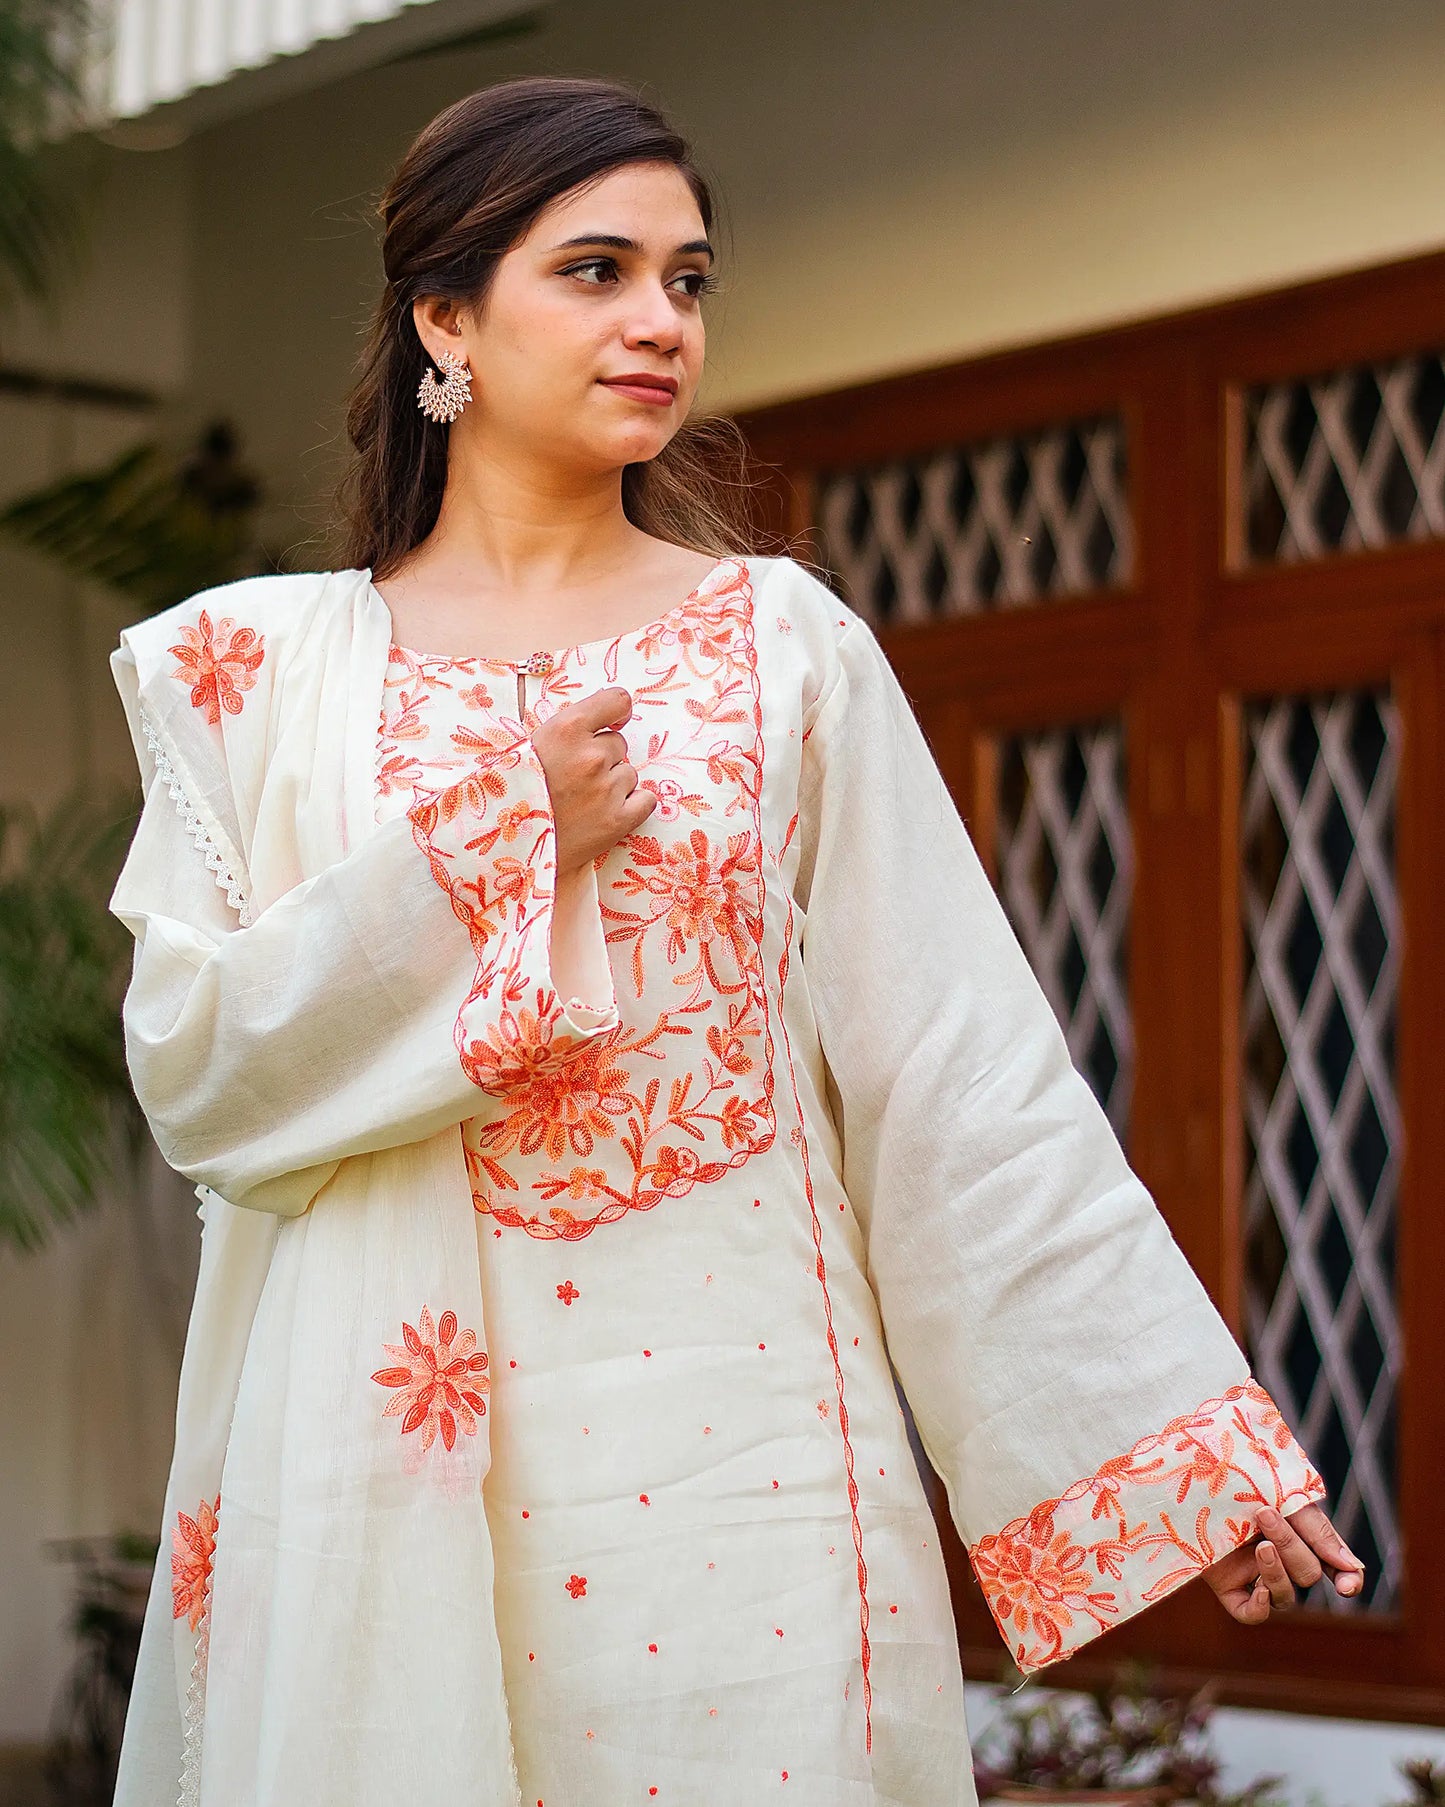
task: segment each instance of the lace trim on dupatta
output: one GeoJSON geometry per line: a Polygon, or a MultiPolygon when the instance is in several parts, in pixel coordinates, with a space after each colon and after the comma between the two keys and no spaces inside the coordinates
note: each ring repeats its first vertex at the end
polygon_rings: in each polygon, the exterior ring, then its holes
{"type": "Polygon", "coordinates": [[[249,894],[213,841],[202,819],[190,801],[170,759],[143,706],[138,713],[147,745],[155,761],[158,773],[167,784],[170,796],[176,802],[186,828],[231,906],[238,912],[242,926],[249,926],[254,921],[249,894]]]}
{"type": "Polygon", "coordinates": [[[201,1770],[211,1614],[210,1581],[208,1576],[204,1609],[198,1626],[196,1648],[185,1705],[182,1730],[183,1738],[177,1807],[200,1807],[201,1770]]]}

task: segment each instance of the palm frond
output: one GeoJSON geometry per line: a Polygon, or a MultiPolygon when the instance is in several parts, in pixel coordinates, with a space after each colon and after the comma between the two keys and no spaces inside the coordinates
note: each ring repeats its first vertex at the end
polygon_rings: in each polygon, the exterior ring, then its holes
{"type": "Polygon", "coordinates": [[[119,1130],[134,1135],[140,1121],[127,1074],[120,1007],[129,973],[130,936],[108,909],[109,897],[135,827],[137,802],[131,792],[72,792],[42,818],[30,806],[0,807],[0,1243],[28,1250],[43,1245],[53,1227],[85,1210],[115,1168],[119,1130]]]}
{"type": "Polygon", "coordinates": [[[252,532],[260,486],[236,460],[233,437],[223,422],[210,427],[197,452],[184,460],[156,442],[137,446],[99,470],[71,476],[22,497],[0,510],[0,535],[42,554],[74,575],[117,589],[151,613],[213,584],[250,573],[259,557],[252,532]]]}
{"type": "Polygon", "coordinates": [[[94,26],[90,0],[0,0],[0,306],[46,297],[62,276],[75,270],[82,250],[83,215],[71,168],[52,141],[81,117],[84,108],[83,73],[94,26]]]}

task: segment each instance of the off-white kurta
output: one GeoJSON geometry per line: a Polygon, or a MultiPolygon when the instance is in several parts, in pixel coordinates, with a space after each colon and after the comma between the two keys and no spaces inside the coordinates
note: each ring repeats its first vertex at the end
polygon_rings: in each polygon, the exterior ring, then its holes
{"type": "Polygon", "coordinates": [[[914,717],[869,628],[790,559],[733,558],[644,630],[535,658],[519,714],[516,664],[420,658],[392,645],[388,610],[364,570],[244,580],[128,628],[113,662],[147,787],[146,809],[112,905],[138,938],[125,1022],[134,1084],[167,1160],[197,1181],[206,1228],[165,1523],[174,1565],[153,1593],[117,1802],[152,1807],[175,1791],[207,1807],[389,1807],[403,1799],[582,1807],[634,1804],[952,1807],[973,1801],[956,1639],[937,1539],[897,1404],[890,1357],[1004,1635],[1024,1668],[1044,1666],[1173,1589],[1250,1535],[1260,1503],[1293,1509],[1323,1490],[1125,1162],[1000,911],[914,717]],[[595,867],[586,994],[559,999],[548,960],[555,831],[530,729],[566,702],[616,682],[633,694],[628,750],[658,809],[595,867]]]}

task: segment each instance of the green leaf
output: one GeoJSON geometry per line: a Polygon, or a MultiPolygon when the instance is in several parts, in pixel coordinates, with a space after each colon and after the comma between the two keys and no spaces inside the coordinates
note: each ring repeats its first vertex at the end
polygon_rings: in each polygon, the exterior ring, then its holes
{"type": "Polygon", "coordinates": [[[43,555],[77,576],[102,583],[134,599],[152,613],[207,587],[254,571],[257,561],[253,519],[260,492],[258,484],[236,460],[233,436],[224,422],[211,426],[196,452],[184,461],[159,444],[147,443],[131,449],[100,470],[67,477],[0,508],[0,535],[43,555]]]}
{"type": "Polygon", "coordinates": [[[85,1210],[139,1136],[144,1123],[131,1091],[125,1059],[120,1007],[130,970],[131,936],[108,909],[108,900],[136,824],[136,800],[130,792],[74,791],[42,818],[30,807],[0,807],[0,1241],[25,1250],[40,1247],[55,1226],[85,1210]]]}

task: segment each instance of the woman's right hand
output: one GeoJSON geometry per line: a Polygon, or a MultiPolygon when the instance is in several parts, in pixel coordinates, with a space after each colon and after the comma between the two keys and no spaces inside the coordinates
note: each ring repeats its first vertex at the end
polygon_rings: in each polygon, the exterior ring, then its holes
{"type": "Polygon", "coordinates": [[[544,770],[555,822],[557,874],[559,882],[598,859],[647,819],[658,804],[654,792],[639,788],[636,770],[628,760],[626,740],[617,729],[632,717],[632,698],[626,689],[613,685],[566,704],[532,730],[531,743],[544,770]]]}

